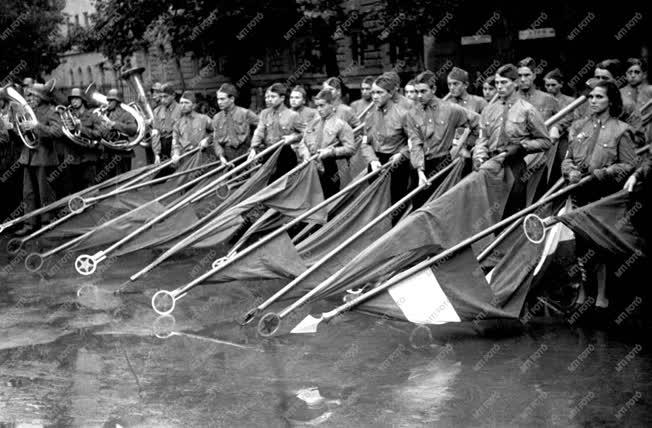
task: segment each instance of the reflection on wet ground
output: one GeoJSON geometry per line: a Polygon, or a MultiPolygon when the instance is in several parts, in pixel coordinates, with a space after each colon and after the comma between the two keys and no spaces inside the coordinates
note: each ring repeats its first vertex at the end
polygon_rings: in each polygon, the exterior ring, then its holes
{"type": "MultiPolygon", "coordinates": [[[[652,425],[649,397],[652,392],[649,342],[642,332],[609,332],[534,321],[526,325],[505,324],[479,336],[469,324],[433,328],[431,336],[409,324],[385,320],[359,313],[349,313],[311,335],[291,335],[286,333],[308,313],[309,307],[289,319],[278,336],[264,340],[256,335],[254,323],[242,328],[233,320],[280,286],[275,282],[201,286],[179,302],[173,317],[158,318],[150,306],[150,296],[160,288],[171,289],[188,281],[195,265],[189,261],[168,264],[132,287],[141,292],[117,297],[111,293],[152,255],[138,255],[121,259],[105,272],[90,278],[80,278],[68,265],[46,275],[28,273],[20,265],[0,275],[0,426],[240,427],[331,426],[341,427],[484,426],[492,427],[652,425]]],[[[333,307],[328,301],[316,309],[333,307]]]]}

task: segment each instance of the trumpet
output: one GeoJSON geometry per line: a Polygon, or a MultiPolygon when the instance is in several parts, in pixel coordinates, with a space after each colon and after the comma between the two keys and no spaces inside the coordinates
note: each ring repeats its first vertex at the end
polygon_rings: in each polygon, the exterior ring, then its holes
{"type": "Polygon", "coordinates": [[[56,110],[62,121],[62,131],[66,137],[74,143],[83,147],[94,147],[98,145],[98,141],[92,140],[81,135],[81,121],[72,112],[70,108],[62,105],[57,105],[56,110]]]}
{"type": "MultiPolygon", "coordinates": [[[[137,124],[137,131],[135,136],[130,139],[128,136],[118,132],[112,133],[111,138],[101,140],[100,143],[110,148],[117,150],[131,150],[143,140],[146,132],[146,127],[145,118],[135,107],[121,102],[120,107],[133,116],[137,124]]],[[[93,113],[98,115],[105,123],[110,121],[107,115],[108,101],[105,95],[99,92],[95,87],[94,83],[91,83],[85,91],[86,95],[101,106],[93,110],[93,113]]]]}
{"type": "Polygon", "coordinates": [[[19,111],[12,109],[10,111],[10,118],[19,137],[25,146],[31,149],[35,149],[38,145],[39,141],[36,135],[31,129],[39,123],[32,108],[18,91],[10,84],[0,89],[0,95],[19,105],[19,111]],[[29,129],[24,129],[26,127],[29,129]]]}

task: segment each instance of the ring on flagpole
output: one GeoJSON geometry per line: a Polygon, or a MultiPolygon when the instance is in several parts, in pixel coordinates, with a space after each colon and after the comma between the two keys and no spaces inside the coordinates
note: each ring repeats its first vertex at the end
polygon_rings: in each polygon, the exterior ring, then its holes
{"type": "Polygon", "coordinates": [[[169,315],[174,311],[176,303],[176,298],[174,294],[166,290],[160,290],[153,295],[151,300],[152,308],[160,315],[169,315]]]}
{"type": "Polygon", "coordinates": [[[71,212],[75,214],[79,214],[80,213],[85,209],[87,205],[85,199],[80,196],[73,196],[68,202],[68,207],[71,212]]]}
{"type": "Polygon", "coordinates": [[[22,247],[23,243],[23,240],[19,238],[13,238],[8,241],[7,246],[7,252],[11,255],[15,255],[19,252],[22,247]]]}
{"type": "Polygon", "coordinates": [[[86,276],[91,275],[95,272],[97,267],[97,263],[93,256],[84,254],[77,257],[75,261],[75,268],[78,273],[86,276]]]}
{"type": "Polygon", "coordinates": [[[43,257],[38,253],[30,253],[25,259],[24,264],[26,269],[30,272],[34,273],[41,269],[43,265],[43,257]]]}
{"type": "Polygon", "coordinates": [[[535,214],[530,214],[525,217],[523,223],[523,227],[524,233],[527,239],[534,244],[538,244],[542,243],[545,238],[546,230],[547,229],[544,220],[535,214]]]}
{"type": "Polygon", "coordinates": [[[269,337],[274,335],[278,330],[280,326],[281,320],[278,314],[270,312],[261,317],[259,321],[257,328],[259,334],[264,337],[269,337]]]}

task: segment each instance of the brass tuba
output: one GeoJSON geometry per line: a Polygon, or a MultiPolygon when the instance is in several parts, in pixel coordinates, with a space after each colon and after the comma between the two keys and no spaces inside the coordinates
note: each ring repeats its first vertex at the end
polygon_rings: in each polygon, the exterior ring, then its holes
{"type": "MultiPolygon", "coordinates": [[[[117,150],[130,150],[141,142],[145,135],[147,128],[144,116],[136,108],[121,102],[120,107],[133,116],[137,124],[137,131],[135,136],[131,138],[119,132],[112,133],[111,137],[101,140],[100,143],[110,148],[117,150]]],[[[88,87],[85,92],[88,97],[102,106],[96,109],[92,112],[98,115],[105,121],[109,121],[106,115],[106,111],[108,106],[108,101],[105,95],[99,92],[95,87],[93,82],[88,87]]]]}
{"type": "Polygon", "coordinates": [[[26,123],[33,126],[39,123],[33,110],[22,95],[10,84],[0,89],[0,95],[7,99],[16,103],[19,107],[19,109],[10,109],[10,119],[14,126],[14,128],[24,145],[31,149],[35,149],[38,145],[39,141],[37,137],[33,131],[23,129],[26,123]]]}
{"type": "Polygon", "coordinates": [[[62,105],[57,105],[56,110],[60,117],[62,122],[62,131],[66,137],[74,143],[83,147],[95,147],[98,145],[98,141],[92,140],[81,135],[81,121],[71,112],[70,108],[62,105]]]}
{"type": "MultiPolygon", "coordinates": [[[[155,137],[153,136],[159,132],[153,127],[154,121],[154,113],[148,101],[147,96],[142,81],[142,74],[144,71],[144,67],[136,67],[123,71],[121,74],[121,78],[127,81],[135,91],[137,95],[137,102],[132,104],[145,119],[145,123],[150,133],[150,137],[155,137]]],[[[148,139],[141,142],[141,145],[146,146],[150,146],[151,144],[148,139]]]]}

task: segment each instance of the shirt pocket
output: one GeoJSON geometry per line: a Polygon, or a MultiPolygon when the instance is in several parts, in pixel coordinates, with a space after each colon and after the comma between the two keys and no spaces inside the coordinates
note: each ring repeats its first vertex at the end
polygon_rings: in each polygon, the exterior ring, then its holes
{"type": "Polygon", "coordinates": [[[611,141],[601,142],[597,142],[598,146],[595,148],[591,163],[594,169],[600,168],[607,167],[617,162],[618,158],[618,143],[612,140],[611,141]]]}
{"type": "Polygon", "coordinates": [[[508,115],[505,125],[505,132],[509,138],[518,137],[516,138],[526,135],[527,125],[527,117],[523,114],[518,114],[516,115],[508,115]]]}

